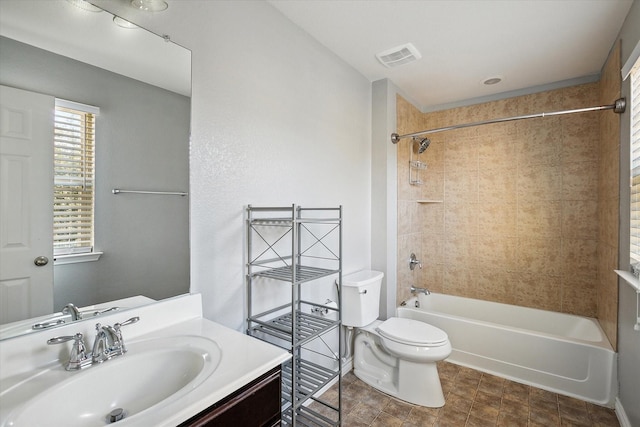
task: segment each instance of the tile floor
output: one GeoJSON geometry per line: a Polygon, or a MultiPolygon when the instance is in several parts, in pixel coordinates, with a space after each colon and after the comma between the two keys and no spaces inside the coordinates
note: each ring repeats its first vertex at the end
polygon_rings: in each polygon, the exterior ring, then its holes
{"type": "MultiPolygon", "coordinates": [[[[446,402],[444,407],[436,409],[417,406],[392,398],[367,385],[350,372],[343,377],[343,427],[473,427],[478,426],[541,427],[564,426],[579,427],[620,427],[613,410],[511,381],[446,362],[441,362],[438,366],[446,402]]],[[[327,401],[337,401],[337,387],[333,386],[322,395],[327,401]]]]}

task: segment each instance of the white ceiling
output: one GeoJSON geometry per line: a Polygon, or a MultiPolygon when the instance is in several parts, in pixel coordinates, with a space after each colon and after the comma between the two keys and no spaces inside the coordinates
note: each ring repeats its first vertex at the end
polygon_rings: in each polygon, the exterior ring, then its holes
{"type": "Polygon", "coordinates": [[[105,11],[93,12],[82,9],[65,0],[0,0],[0,35],[98,67],[187,96],[191,96],[191,51],[172,43],[167,43],[162,38],[143,29],[124,29],[114,24],[112,15],[105,11]]]}
{"type": "Polygon", "coordinates": [[[496,99],[511,94],[531,92],[550,87],[596,80],[629,10],[633,0],[327,0],[268,0],[273,6],[371,81],[388,78],[425,111],[469,103],[473,100],[496,99]],[[419,61],[394,68],[386,68],[377,61],[375,54],[411,42],[423,56],[419,61]],[[482,83],[486,78],[499,76],[504,80],[497,85],[487,86],[482,83]]]}
{"type": "MultiPolygon", "coordinates": [[[[371,81],[387,78],[394,82],[405,95],[426,111],[483,101],[566,85],[596,80],[633,1],[629,0],[268,0],[274,7],[371,81]],[[410,42],[422,53],[422,59],[396,68],[386,68],[376,60],[375,54],[410,42]],[[504,81],[494,86],[483,85],[483,80],[499,75],[504,81]]],[[[176,52],[187,60],[178,60],[166,53],[158,54],[156,48],[177,47],[170,43],[162,43],[155,48],[142,47],[141,54],[127,55],[132,47],[143,43],[132,40],[149,34],[143,30],[124,30],[113,25],[107,12],[95,13],[82,11],[65,0],[0,0],[0,34],[48,49],[61,49],[63,30],[78,29],[75,46],[70,46],[71,52],[57,52],[73,57],[81,48],[94,42],[87,62],[109,69],[107,62],[118,65],[120,74],[131,75],[125,68],[132,68],[140,81],[150,77],[167,81],[153,83],[187,95],[190,90],[190,77],[190,56],[188,51],[176,52]],[[108,44],[88,38],[100,24],[113,33],[108,44]],[[145,68],[151,59],[164,59],[164,63],[145,68]],[[166,64],[184,63],[186,68],[180,71],[166,64]],[[152,70],[173,70],[180,75],[166,75],[152,70]],[[105,59],[119,54],[115,61],[105,59]]],[[[127,0],[89,0],[143,23],[146,13],[133,11],[127,0]]],[[[172,6],[197,7],[197,1],[167,0],[169,8],[154,19],[171,19],[172,6]]]]}

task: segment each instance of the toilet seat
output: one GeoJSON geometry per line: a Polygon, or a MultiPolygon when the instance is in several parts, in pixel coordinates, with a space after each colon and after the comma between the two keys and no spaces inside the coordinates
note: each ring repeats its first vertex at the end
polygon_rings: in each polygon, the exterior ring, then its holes
{"type": "Polygon", "coordinates": [[[392,317],[380,324],[376,329],[379,334],[384,338],[389,339],[398,343],[422,347],[435,347],[445,345],[448,341],[448,335],[442,330],[426,323],[411,319],[404,318],[392,317]]]}

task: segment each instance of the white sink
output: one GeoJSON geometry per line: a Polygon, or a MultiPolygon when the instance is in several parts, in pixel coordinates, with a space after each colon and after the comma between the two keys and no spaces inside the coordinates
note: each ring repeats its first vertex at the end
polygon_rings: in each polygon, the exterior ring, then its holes
{"type": "Polygon", "coordinates": [[[103,426],[108,425],[111,412],[120,408],[124,411],[125,418],[115,423],[122,426],[162,402],[167,404],[179,399],[196,388],[215,371],[221,360],[221,349],[215,341],[199,336],[169,336],[161,339],[157,338],[127,343],[128,352],[124,355],[76,372],[66,372],[62,366],[46,369],[13,381],[11,385],[0,393],[3,404],[2,427],[39,426],[64,426],[68,427],[103,426]]]}

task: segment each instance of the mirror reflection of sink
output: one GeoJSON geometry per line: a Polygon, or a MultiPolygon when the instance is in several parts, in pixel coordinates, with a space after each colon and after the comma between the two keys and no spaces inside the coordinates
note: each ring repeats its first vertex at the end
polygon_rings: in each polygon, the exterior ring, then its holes
{"type": "Polygon", "coordinates": [[[73,373],[65,372],[69,376],[61,381],[60,369],[51,370],[24,382],[0,394],[0,398],[15,401],[19,399],[23,401],[5,419],[3,426],[103,426],[110,423],[110,413],[117,414],[121,408],[125,419],[141,415],[145,411],[164,401],[166,403],[177,400],[199,385],[215,371],[221,359],[221,348],[213,341],[199,336],[176,336],[127,343],[128,352],[124,355],[73,373]],[[33,396],[33,387],[42,391],[33,396]],[[26,399],[20,399],[24,394],[32,394],[26,399]],[[53,383],[47,384],[47,375],[53,383]]]}

